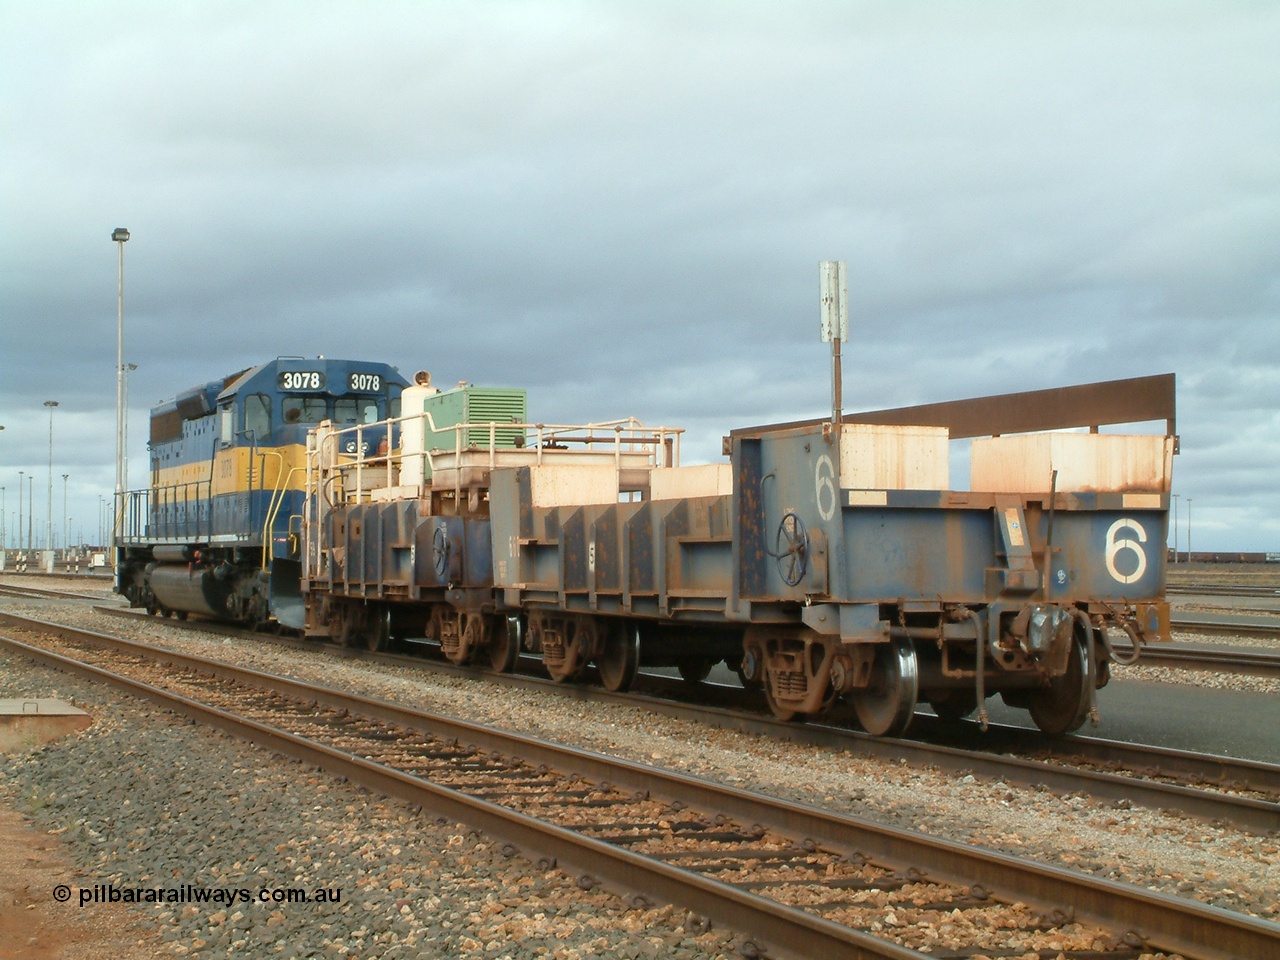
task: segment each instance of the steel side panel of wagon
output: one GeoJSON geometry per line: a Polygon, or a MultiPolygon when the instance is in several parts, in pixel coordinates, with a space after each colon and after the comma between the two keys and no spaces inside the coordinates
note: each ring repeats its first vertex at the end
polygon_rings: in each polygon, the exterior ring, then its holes
{"type": "Polygon", "coordinates": [[[494,584],[503,591],[503,602],[509,609],[531,604],[561,609],[640,617],[685,619],[713,623],[725,622],[732,585],[730,499],[727,495],[667,500],[573,504],[535,503],[530,475],[540,467],[499,468],[492,472],[490,506],[493,536],[494,584]]]}
{"type": "Polygon", "coordinates": [[[867,604],[904,601],[979,604],[1010,596],[1039,596],[1057,600],[1147,601],[1163,598],[1168,497],[1162,493],[1048,492],[1000,493],[904,489],[846,489],[839,484],[839,455],[820,427],[804,427],[734,438],[737,585],[742,601],[867,604]],[[1045,576],[1046,544],[1052,536],[1052,560],[1045,576]]]}

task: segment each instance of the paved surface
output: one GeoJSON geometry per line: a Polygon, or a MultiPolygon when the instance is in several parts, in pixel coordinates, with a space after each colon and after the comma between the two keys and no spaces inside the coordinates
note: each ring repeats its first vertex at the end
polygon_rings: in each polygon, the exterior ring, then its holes
{"type": "MultiPolygon", "coordinates": [[[[1102,720],[1096,729],[1086,724],[1079,733],[1116,740],[1154,744],[1179,749],[1218,754],[1280,764],[1280,696],[1266,694],[1129,680],[1113,681],[1097,693],[1102,720]]],[[[1025,711],[1006,708],[997,696],[987,702],[993,720],[1012,725],[1034,727],[1025,711]]]]}

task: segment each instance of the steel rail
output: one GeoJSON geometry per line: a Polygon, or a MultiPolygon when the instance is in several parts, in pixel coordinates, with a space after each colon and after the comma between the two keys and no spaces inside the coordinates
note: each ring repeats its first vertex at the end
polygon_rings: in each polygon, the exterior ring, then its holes
{"type": "MultiPolygon", "coordinates": [[[[1280,637],[1280,622],[1275,624],[1261,623],[1235,624],[1221,621],[1200,619],[1189,616],[1178,616],[1171,619],[1171,626],[1179,631],[1194,632],[1212,635],[1270,638],[1280,637]]],[[[1143,658],[1150,652],[1158,648],[1152,644],[1144,647],[1143,658]]]]}
{"type": "MultiPolygon", "coordinates": [[[[800,836],[815,837],[875,857],[915,864],[944,877],[1011,893],[1014,899],[1055,909],[1068,904],[1081,916],[1108,928],[1136,931],[1151,948],[1207,959],[1270,955],[1280,948],[1280,926],[1198,903],[828,811],[528,737],[185,654],[68,627],[28,620],[26,625],[135,652],[250,685],[466,742],[665,796],[746,821],[758,821],[800,836]]],[[[425,794],[468,815],[458,817],[514,842],[550,852],[633,890],[638,888],[808,956],[833,956],[839,942],[845,956],[914,957],[914,951],[880,952],[884,942],[739,890],[721,897],[716,890],[724,885],[701,877],[692,883],[682,871],[665,865],[654,871],[647,858],[632,854],[620,858],[613,847],[531,819],[434,785],[424,791],[418,779],[268,727],[271,746],[317,765],[338,764],[372,788],[421,803],[425,794]],[[764,913],[756,913],[757,901],[770,906],[764,913]],[[783,917],[778,911],[798,914],[805,919],[783,917]],[[400,793],[412,783],[413,797],[400,793]]],[[[4,643],[35,658],[98,675],[107,672],[13,640],[4,643]]],[[[124,678],[130,687],[158,689],[124,678]]]]}
{"type": "MultiPolygon", "coordinates": [[[[586,872],[578,880],[589,889],[600,881],[592,872],[610,883],[685,907],[734,929],[751,933],[765,949],[756,948],[756,956],[766,956],[768,950],[785,948],[785,955],[819,958],[837,956],[878,960],[919,960],[924,955],[777,902],[566,829],[351,754],[137,680],[0,635],[0,645],[52,667],[98,682],[103,682],[242,739],[309,764],[377,792],[429,808],[435,812],[586,872]]],[[[316,695],[322,690],[299,684],[303,695],[316,695]]]]}
{"type": "Polygon", "coordinates": [[[90,601],[97,603],[102,601],[103,597],[99,595],[80,594],[63,591],[49,590],[21,585],[9,585],[0,585],[0,595],[22,598],[72,600],[90,601]]]}
{"type": "Polygon", "coordinates": [[[1215,597],[1280,597],[1280,589],[1270,585],[1221,585],[1209,583],[1182,582],[1184,583],[1166,583],[1166,594],[1195,595],[1215,597]]]}
{"type": "MultiPolygon", "coordinates": [[[[1280,677],[1280,651],[1271,652],[1260,650],[1236,648],[1209,649],[1182,645],[1177,646],[1145,647],[1138,665],[1157,666],[1264,677],[1280,677]]],[[[1280,635],[1280,628],[1276,628],[1276,635],[1280,635]]]]}
{"type": "MultiPolygon", "coordinates": [[[[621,694],[590,686],[560,684],[543,677],[504,674],[401,654],[377,653],[296,638],[272,636],[271,643],[348,659],[423,669],[581,700],[636,705],[673,718],[825,748],[847,750],[889,761],[907,760],[913,764],[958,773],[972,773],[1022,786],[1043,786],[1063,794],[1086,790],[1098,800],[1119,801],[1227,822],[1256,831],[1280,831],[1280,802],[1187,787],[1112,772],[1074,768],[1033,758],[1041,753],[1067,761],[1074,757],[1146,771],[1280,794],[1280,765],[1111,741],[1079,735],[1049,740],[1041,732],[994,724],[982,735],[970,724],[947,726],[926,715],[917,716],[913,730],[927,740],[874,737],[857,730],[821,722],[797,724],[780,721],[770,715],[736,709],[747,695],[740,688],[703,684],[701,693],[728,702],[731,707],[687,702],[635,692],[621,694]],[[1012,749],[1031,756],[1014,758],[1000,753],[1012,749]]],[[[234,632],[225,625],[186,620],[181,628],[223,635],[234,632]]],[[[651,687],[683,689],[683,682],[642,674],[640,682],[651,687]]],[[[106,613],[143,620],[143,616],[110,608],[96,608],[106,613]]],[[[263,641],[260,634],[238,634],[263,641]]]]}

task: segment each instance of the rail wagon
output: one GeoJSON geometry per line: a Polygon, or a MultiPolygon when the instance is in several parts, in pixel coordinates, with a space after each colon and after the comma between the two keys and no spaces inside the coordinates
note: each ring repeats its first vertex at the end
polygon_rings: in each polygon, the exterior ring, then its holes
{"type": "Polygon", "coordinates": [[[738,430],[725,439],[726,462],[681,467],[678,428],[648,427],[633,420],[554,426],[527,422],[522,404],[491,417],[459,412],[485,409],[456,392],[404,393],[409,416],[382,426],[404,439],[387,457],[341,455],[365,428],[323,423],[310,438],[302,581],[309,633],[380,648],[395,635],[429,636],[456,663],[483,657],[497,670],[511,670],[521,650],[538,654],[550,677],[567,682],[595,674],[610,689],[627,689],[640,665],[675,666],[693,683],[722,661],[749,687],[761,687],[779,717],[817,716],[847,699],[868,731],[885,736],[903,734],[921,700],[946,720],[984,712],[987,698],[998,693],[1051,735],[1077,729],[1095,709],[1095,690],[1107,682],[1110,662],[1135,656],[1143,643],[1169,638],[1164,576],[1171,463],[1176,448],[1172,375],[738,430]],[[952,489],[950,447],[967,441],[970,482],[952,489]],[[1100,433],[1100,425],[1165,420],[1164,434],[1100,433]]]}
{"type": "MultiPolygon", "coordinates": [[[[399,415],[399,394],[408,381],[387,364],[322,358],[283,357],[186,390],[150,411],[150,486],[123,494],[116,513],[117,592],[150,612],[183,617],[192,612],[247,624],[263,624],[271,620],[300,630],[303,625],[299,540],[307,434],[320,422],[368,426],[399,415]]],[[[372,427],[351,441],[347,455],[374,455],[386,432],[372,427]]]]}

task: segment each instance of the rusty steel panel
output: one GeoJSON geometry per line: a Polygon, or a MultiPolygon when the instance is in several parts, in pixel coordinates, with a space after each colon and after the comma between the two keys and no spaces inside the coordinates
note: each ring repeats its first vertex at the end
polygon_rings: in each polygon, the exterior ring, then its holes
{"type": "Polygon", "coordinates": [[[620,511],[623,506],[632,506],[621,504],[604,509],[591,526],[591,544],[589,558],[589,567],[592,573],[592,589],[594,593],[617,594],[622,593],[622,548],[620,511]]]}
{"type": "Polygon", "coordinates": [[[762,477],[761,440],[743,437],[734,439],[733,460],[736,473],[732,498],[735,529],[733,562],[737,572],[737,598],[759,597],[764,594],[766,554],[762,489],[762,477]]]}
{"type": "Polygon", "coordinates": [[[670,504],[650,501],[642,504],[624,526],[628,553],[627,592],[632,597],[654,595],[657,591],[656,559],[657,555],[654,538],[654,529],[661,524],[662,515],[657,511],[665,512],[670,509],[670,504]]]}
{"type": "MultiPolygon", "coordinates": [[[[1166,374],[891,409],[843,414],[843,423],[887,424],[948,427],[952,439],[1083,427],[1096,428],[1103,425],[1165,420],[1167,436],[1176,436],[1175,374],[1166,374]]],[[[809,420],[734,430],[731,436],[753,435],[821,424],[823,420],[809,420]]]]}
{"type": "Polygon", "coordinates": [[[1153,376],[1001,395],[897,409],[847,414],[844,422],[913,424],[948,427],[952,438],[987,436],[1160,420],[1165,420],[1167,435],[1176,435],[1175,374],[1153,376]]]}

